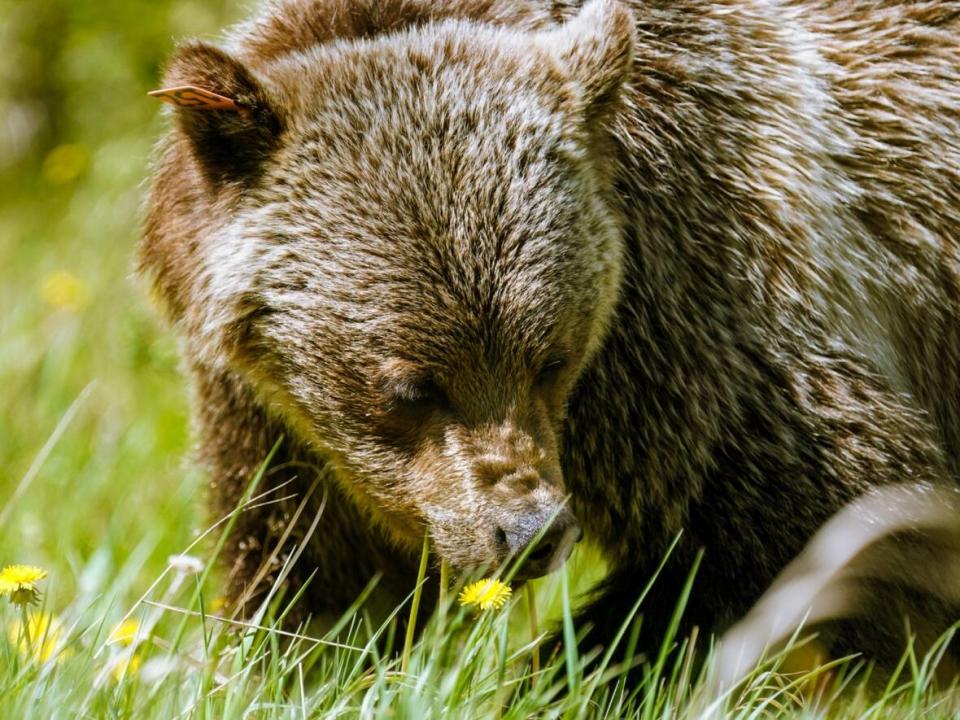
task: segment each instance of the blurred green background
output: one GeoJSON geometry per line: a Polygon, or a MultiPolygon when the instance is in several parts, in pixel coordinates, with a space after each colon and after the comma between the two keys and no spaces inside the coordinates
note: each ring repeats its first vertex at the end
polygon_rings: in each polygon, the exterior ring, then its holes
{"type": "Polygon", "coordinates": [[[189,442],[186,386],[178,372],[175,341],[151,308],[146,284],[135,277],[133,261],[152,148],[167,122],[159,104],[145,95],[156,87],[163,62],[178,41],[190,37],[214,37],[247,8],[222,1],[144,0],[0,0],[0,467],[0,565],[23,561],[48,568],[52,604],[62,605],[110,578],[127,577],[136,591],[165,565],[167,555],[185,548],[204,521],[201,505],[202,482],[185,458],[189,442]],[[73,403],[77,409],[53,446],[43,450],[73,403]]]}

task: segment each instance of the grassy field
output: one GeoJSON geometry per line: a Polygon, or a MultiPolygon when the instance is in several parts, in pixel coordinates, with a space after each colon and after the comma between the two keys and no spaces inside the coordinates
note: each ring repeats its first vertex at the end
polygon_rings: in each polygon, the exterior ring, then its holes
{"type": "MultiPolygon", "coordinates": [[[[218,580],[211,561],[226,523],[210,530],[202,508],[203,480],[189,463],[188,391],[178,371],[175,341],[156,319],[132,262],[151,145],[163,126],[160,109],[144,97],[175,37],[212,33],[240,11],[234,4],[207,2],[39,2],[0,5],[0,305],[0,564],[27,563],[46,569],[39,606],[27,611],[0,599],[0,718],[83,718],[528,717],[673,718],[731,716],[951,717],[957,712],[955,694],[931,688],[932,666],[912,657],[888,688],[867,694],[838,669],[786,672],[789,666],[774,658],[734,691],[717,694],[666,628],[664,650],[648,657],[637,679],[627,685],[616,672],[630,634],[600,668],[587,672],[574,651],[540,659],[540,672],[533,678],[529,596],[522,592],[502,609],[475,614],[448,597],[408,653],[391,623],[373,628],[360,612],[347,615],[337,636],[285,638],[272,628],[276,607],[242,626],[219,617],[218,580]],[[169,558],[184,553],[201,558],[203,570],[169,558]]],[[[533,596],[542,630],[558,620],[571,638],[570,607],[601,571],[588,551],[575,557],[563,572],[535,584],[533,596]]],[[[410,601],[396,611],[409,614],[410,601]]]]}

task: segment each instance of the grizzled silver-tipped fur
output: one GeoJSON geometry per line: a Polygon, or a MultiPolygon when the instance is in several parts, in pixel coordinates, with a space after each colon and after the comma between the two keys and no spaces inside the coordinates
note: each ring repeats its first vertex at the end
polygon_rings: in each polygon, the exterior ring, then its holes
{"type": "Polygon", "coordinates": [[[273,577],[257,568],[303,542],[306,548],[287,582],[314,576],[302,608],[313,613],[342,611],[375,573],[394,598],[409,587],[422,534],[429,532],[435,552],[459,570],[501,562],[543,532],[545,548],[530,575],[551,569],[582,528],[610,562],[611,574],[583,615],[594,627],[586,642],[609,639],[676,532],[685,536],[644,608],[646,640],[655,642],[700,547],[707,554],[684,622],[719,631],[744,613],[826,519],[870,488],[896,482],[956,484],[960,450],[960,2],[877,2],[867,9],[839,0],[590,0],[278,0],[233,32],[224,50],[197,42],[179,49],[168,67],[167,84],[193,84],[238,100],[245,113],[179,111],[155,170],[140,261],[182,338],[194,385],[200,454],[210,473],[213,507],[230,510],[276,438],[285,438],[267,479],[307,491],[320,478],[309,508],[325,507],[315,535],[305,538],[312,512],[294,513],[302,498],[244,513],[228,549],[233,598],[253,602],[273,577]]]}

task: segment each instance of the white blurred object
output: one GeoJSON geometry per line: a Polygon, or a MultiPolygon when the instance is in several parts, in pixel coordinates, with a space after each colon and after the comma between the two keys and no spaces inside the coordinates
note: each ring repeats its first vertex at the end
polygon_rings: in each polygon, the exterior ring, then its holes
{"type": "Polygon", "coordinates": [[[173,555],[169,556],[168,561],[169,566],[177,572],[184,574],[200,574],[204,569],[203,563],[198,557],[182,554],[178,555],[173,555]]]}
{"type": "Polygon", "coordinates": [[[829,520],[817,533],[798,557],[787,566],[747,615],[721,638],[712,683],[719,693],[734,687],[755,667],[769,648],[789,638],[800,628],[822,620],[845,617],[855,612],[859,594],[858,581],[868,578],[892,579],[906,586],[922,589],[948,600],[960,600],[960,562],[935,561],[940,555],[909,546],[905,548],[907,555],[896,549],[885,568],[878,565],[876,556],[864,567],[856,556],[881,541],[903,531],[933,532],[937,538],[947,537],[960,544],[960,493],[956,488],[938,487],[927,484],[908,484],[881,488],[855,500],[829,520]]]}

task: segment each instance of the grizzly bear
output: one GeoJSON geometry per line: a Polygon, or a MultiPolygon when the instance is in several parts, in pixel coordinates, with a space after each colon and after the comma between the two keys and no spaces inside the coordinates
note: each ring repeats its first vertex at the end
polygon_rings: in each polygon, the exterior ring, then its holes
{"type": "Polygon", "coordinates": [[[271,459],[256,492],[276,491],[242,511],[225,550],[231,597],[241,608],[253,608],[277,581],[300,593],[301,616],[337,615],[377,576],[384,597],[398,602],[412,587],[425,533],[433,556],[458,572],[502,563],[540,538],[523,571],[532,578],[559,566],[581,533],[601,550],[611,570],[579,618],[591,644],[613,636],[675,536],[681,539],[642,607],[641,643],[656,645],[700,549],[705,553],[680,627],[720,632],[741,616],[827,519],[856,497],[890,483],[956,485],[960,461],[960,2],[797,0],[277,0],[229,34],[222,47],[194,41],[179,48],[166,69],[165,87],[188,88],[156,163],[139,260],[181,340],[213,510],[221,516],[235,509],[267,456],[271,459]],[[206,92],[213,102],[189,103],[189,92],[206,92]]]}

